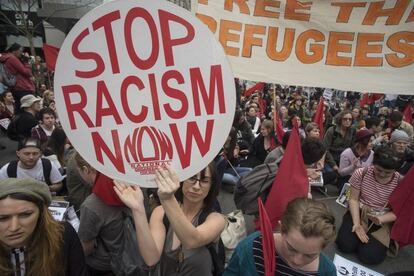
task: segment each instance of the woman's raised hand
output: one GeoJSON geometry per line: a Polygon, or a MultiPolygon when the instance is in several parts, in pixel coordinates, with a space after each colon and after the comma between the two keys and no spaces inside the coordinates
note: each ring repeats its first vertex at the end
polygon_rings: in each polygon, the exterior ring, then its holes
{"type": "Polygon", "coordinates": [[[160,200],[165,200],[169,199],[173,197],[175,192],[179,189],[180,185],[178,177],[174,170],[170,167],[168,166],[164,169],[160,167],[157,168],[155,175],[156,175],[155,180],[156,183],[158,187],[158,196],[160,200]]]}
{"type": "Polygon", "coordinates": [[[114,189],[116,193],[122,202],[132,210],[141,211],[145,212],[145,209],[143,201],[143,195],[141,190],[139,186],[137,185],[133,185],[123,181],[119,180],[114,180],[114,185],[115,183],[114,189]]]}

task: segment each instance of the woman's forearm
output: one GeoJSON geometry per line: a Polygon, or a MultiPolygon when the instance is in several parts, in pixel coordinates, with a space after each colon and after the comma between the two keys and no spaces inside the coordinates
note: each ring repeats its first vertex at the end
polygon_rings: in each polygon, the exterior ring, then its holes
{"type": "Polygon", "coordinates": [[[349,202],[349,208],[351,215],[353,223],[353,225],[359,225],[361,224],[360,219],[359,205],[359,201],[358,201],[354,199],[350,199],[349,202]]]}

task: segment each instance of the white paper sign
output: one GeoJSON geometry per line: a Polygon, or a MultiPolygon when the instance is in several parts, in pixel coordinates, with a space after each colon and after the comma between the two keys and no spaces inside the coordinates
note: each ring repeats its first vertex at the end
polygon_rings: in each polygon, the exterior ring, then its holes
{"type": "Polygon", "coordinates": [[[340,276],[344,275],[345,276],[383,276],[383,274],[378,273],[361,265],[344,258],[336,254],[335,253],[334,259],[334,263],[337,269],[337,275],[340,276]]]}
{"type": "Polygon", "coordinates": [[[52,201],[49,207],[48,208],[50,211],[54,219],[58,221],[63,221],[67,210],[69,206],[69,202],[65,201],[52,201]]]}
{"type": "Polygon", "coordinates": [[[56,103],[62,125],[70,140],[85,160],[99,171],[110,177],[136,183],[145,187],[154,187],[154,173],[156,168],[171,163],[181,180],[187,179],[207,166],[222,148],[232,125],[236,101],[234,78],[223,50],[207,27],[188,11],[166,1],[120,0],[109,2],[96,8],[83,17],[68,34],[59,53],[56,67],[55,84],[56,103]]]}

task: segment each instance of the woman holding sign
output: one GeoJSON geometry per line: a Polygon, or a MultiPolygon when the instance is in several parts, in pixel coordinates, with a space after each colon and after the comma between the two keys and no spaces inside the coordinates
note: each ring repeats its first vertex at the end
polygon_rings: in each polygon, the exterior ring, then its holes
{"type": "Polygon", "coordinates": [[[137,186],[131,186],[119,181],[115,181],[115,190],[120,199],[132,210],[135,223],[138,245],[145,262],[149,266],[153,266],[159,263],[160,275],[193,275],[202,276],[213,275],[214,266],[212,257],[207,247],[219,239],[221,233],[225,226],[225,221],[222,215],[214,211],[214,205],[216,201],[217,189],[215,182],[215,172],[214,163],[210,163],[210,165],[194,176],[180,183],[175,173],[171,168],[157,169],[155,179],[158,186],[158,196],[162,205],[155,208],[148,223],[146,216],[141,189],[137,186]]]}

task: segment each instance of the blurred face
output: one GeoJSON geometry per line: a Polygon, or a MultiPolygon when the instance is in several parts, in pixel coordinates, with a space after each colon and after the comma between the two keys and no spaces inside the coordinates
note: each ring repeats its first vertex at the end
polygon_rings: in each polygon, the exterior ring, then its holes
{"type": "Polygon", "coordinates": [[[381,181],[382,180],[386,180],[390,179],[393,175],[395,171],[396,170],[385,169],[378,165],[374,165],[374,171],[375,177],[376,179],[381,181]]]}
{"type": "Polygon", "coordinates": [[[201,172],[188,179],[183,182],[182,190],[184,198],[192,203],[196,203],[203,202],[207,196],[211,187],[212,183],[212,179],[211,174],[209,168],[207,168],[204,173],[204,176],[202,176],[201,172]]]}
{"type": "Polygon", "coordinates": [[[403,140],[398,140],[392,143],[392,149],[399,154],[404,154],[407,149],[409,143],[403,140]]]}
{"type": "Polygon", "coordinates": [[[402,121],[395,121],[397,122],[390,121],[390,124],[392,128],[396,128],[400,126],[401,122],[402,121]]]}
{"type": "Polygon", "coordinates": [[[369,112],[367,109],[363,109],[362,111],[362,115],[364,116],[368,116],[369,112]]]}
{"type": "Polygon", "coordinates": [[[14,248],[24,247],[28,244],[36,227],[40,213],[39,208],[34,203],[24,200],[19,200],[8,197],[7,198],[0,200],[0,241],[9,247],[14,248]]]}
{"type": "Polygon", "coordinates": [[[21,166],[26,169],[30,169],[34,167],[39,159],[41,155],[41,151],[39,148],[35,147],[27,147],[17,151],[16,152],[16,153],[20,162],[21,166]]]}
{"type": "Polygon", "coordinates": [[[57,111],[56,110],[55,102],[53,101],[49,103],[49,108],[53,110],[53,111],[57,111]]]}
{"type": "Polygon", "coordinates": [[[301,118],[296,116],[296,118],[295,116],[292,120],[292,124],[293,124],[295,119],[296,119],[298,126],[299,127],[301,127],[301,118]]]}
{"type": "Polygon", "coordinates": [[[350,127],[352,123],[353,118],[351,114],[345,114],[342,118],[342,126],[346,127],[350,127]]]}
{"type": "Polygon", "coordinates": [[[298,99],[299,100],[296,100],[295,104],[296,106],[300,106],[302,104],[302,100],[298,99]]]}
{"type": "Polygon", "coordinates": [[[359,109],[356,109],[356,108],[352,110],[352,116],[354,119],[359,118],[357,117],[361,114],[360,113],[359,109]]]}
{"type": "Polygon", "coordinates": [[[369,150],[372,150],[373,148],[373,142],[375,138],[376,137],[372,136],[371,137],[367,146],[368,151],[369,150]]]}
{"type": "Polygon", "coordinates": [[[259,101],[259,100],[258,96],[254,96],[256,97],[253,97],[251,101],[255,103],[258,103],[259,101]]]}
{"type": "Polygon", "coordinates": [[[280,112],[284,115],[288,113],[288,109],[284,106],[281,106],[280,108],[280,112]]]}
{"type": "Polygon", "coordinates": [[[299,269],[309,264],[319,257],[319,255],[322,249],[323,241],[323,237],[313,237],[305,238],[299,230],[295,229],[291,229],[287,234],[282,233],[282,237],[281,252],[282,256],[285,260],[292,268],[299,269]]]}
{"type": "Polygon", "coordinates": [[[20,48],[12,53],[18,58],[20,58],[21,57],[23,52],[22,49],[23,48],[20,48]]]}
{"type": "Polygon", "coordinates": [[[89,168],[85,166],[84,166],[81,168],[78,167],[78,170],[79,174],[84,181],[91,187],[93,186],[95,180],[96,174],[94,171],[89,168]]]}
{"type": "Polygon", "coordinates": [[[248,115],[252,117],[256,116],[256,109],[252,107],[250,109],[249,107],[248,115]]]}
{"type": "Polygon", "coordinates": [[[48,96],[48,100],[50,101],[55,100],[55,97],[54,92],[50,92],[48,96]]]}
{"type": "Polygon", "coordinates": [[[308,137],[319,138],[320,138],[320,132],[319,128],[315,128],[317,127],[314,128],[310,131],[308,133],[308,137]]]}
{"type": "Polygon", "coordinates": [[[55,123],[55,117],[51,114],[44,114],[42,120],[43,125],[48,129],[52,129],[55,123]]]}
{"type": "Polygon", "coordinates": [[[39,112],[41,109],[40,101],[36,101],[38,102],[33,103],[31,107],[35,112],[39,112]]]}
{"type": "Polygon", "coordinates": [[[260,131],[261,134],[263,134],[261,135],[265,137],[269,135],[270,134],[270,130],[266,127],[265,126],[261,126],[260,131]]]}
{"type": "Polygon", "coordinates": [[[14,100],[13,96],[11,92],[6,92],[6,95],[4,97],[5,103],[7,104],[11,104],[15,101],[14,100]]]}

